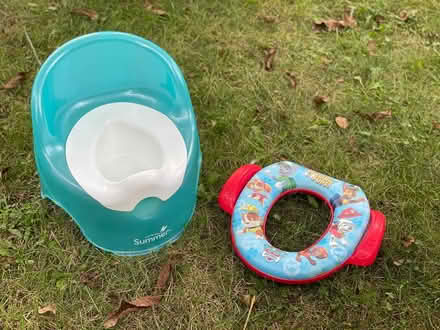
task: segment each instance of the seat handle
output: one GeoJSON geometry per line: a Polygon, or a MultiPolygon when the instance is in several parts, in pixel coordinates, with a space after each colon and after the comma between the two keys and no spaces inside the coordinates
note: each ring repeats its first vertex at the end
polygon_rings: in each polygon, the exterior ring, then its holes
{"type": "Polygon", "coordinates": [[[223,186],[220,192],[218,198],[219,207],[229,214],[232,215],[236,202],[241,192],[244,188],[250,179],[258,172],[262,169],[260,166],[252,164],[248,164],[242,166],[233,172],[232,174],[223,186]]]}
{"type": "Polygon", "coordinates": [[[384,214],[379,211],[375,210],[371,210],[370,216],[370,220],[366,231],[362,239],[355,250],[352,256],[347,260],[347,264],[359,266],[369,266],[374,263],[381,246],[385,231],[386,227],[386,218],[384,214]]]}

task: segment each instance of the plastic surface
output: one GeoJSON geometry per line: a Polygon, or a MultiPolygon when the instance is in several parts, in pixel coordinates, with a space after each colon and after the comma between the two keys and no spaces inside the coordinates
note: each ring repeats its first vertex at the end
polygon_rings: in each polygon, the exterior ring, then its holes
{"type": "Polygon", "coordinates": [[[185,143],[178,129],[168,117],[154,109],[133,103],[124,103],[120,102],[103,105],[85,114],[73,127],[67,139],[66,146],[66,156],[68,167],[74,178],[85,191],[104,206],[110,209],[120,211],[132,211],[139,202],[148,197],[157,197],[164,201],[171,197],[182,184],[187,164],[187,153],[185,143]]]}
{"type": "MultiPolygon", "coordinates": [[[[49,198],[65,210],[77,223],[88,240],[102,249],[122,255],[132,255],[145,254],[177,239],[192,216],[196,202],[198,180],[201,163],[201,154],[196,122],[186,83],[180,70],[172,58],[163,50],[153,43],[133,35],[115,32],[100,32],[76,38],[57,49],[42,66],[34,82],[31,101],[35,159],[41,183],[42,196],[49,198]],[[104,105],[121,102],[132,103],[151,108],[165,115],[177,128],[185,144],[187,155],[187,164],[181,187],[165,201],[152,197],[141,200],[132,211],[116,211],[105,207],[85,191],[72,175],[67,163],[65,149],[67,138],[75,124],[90,111],[104,105]]],[[[139,168],[126,167],[122,172],[112,172],[111,166],[104,169],[102,163],[106,163],[105,154],[96,162],[104,174],[114,180],[147,167],[158,167],[154,163],[145,164],[141,156],[139,168]]],[[[134,180],[133,184],[139,185],[136,189],[150,188],[141,180],[134,180]]],[[[135,139],[146,132],[141,130],[133,133],[129,139],[135,139]]],[[[121,124],[120,131],[130,131],[130,125],[121,124]]],[[[144,146],[159,144],[158,140],[153,144],[147,139],[144,146]]],[[[106,145],[105,139],[111,139],[112,133],[99,143],[106,145]]],[[[84,142],[84,148],[88,148],[89,140],[84,142]]],[[[162,179],[173,178],[168,175],[162,179]]],[[[145,150],[146,155],[152,151],[145,150]]]]}
{"type": "Polygon", "coordinates": [[[218,202],[221,208],[226,212],[231,215],[234,209],[237,200],[242,190],[250,179],[259,171],[261,170],[261,166],[250,164],[241,167],[234,172],[223,186],[220,193],[219,192],[218,202]]]}
{"type": "Polygon", "coordinates": [[[235,187],[225,184],[222,194],[228,194],[224,190],[229,188],[231,193],[236,195],[236,191],[242,188],[240,195],[236,202],[232,215],[231,226],[231,236],[235,252],[249,268],[261,276],[283,283],[294,284],[310,283],[324,278],[341,268],[346,264],[368,264],[374,261],[382,240],[385,227],[380,230],[374,230],[375,224],[381,222],[373,210],[370,222],[370,210],[367,199],[360,188],[305,168],[292,162],[281,162],[269,166],[259,171],[245,185],[236,176],[232,182],[241,182],[235,187]],[[280,250],[272,246],[267,240],[265,233],[265,224],[270,210],[277,200],[285,195],[298,192],[307,193],[317,196],[325,201],[332,211],[332,216],[328,228],[313,245],[299,252],[289,252],[280,250]]]}
{"type": "Polygon", "coordinates": [[[349,259],[346,263],[358,266],[369,266],[373,264],[376,258],[381,246],[386,227],[386,219],[383,213],[375,210],[371,210],[371,215],[369,225],[360,244],[357,247],[355,252],[349,259]]]}

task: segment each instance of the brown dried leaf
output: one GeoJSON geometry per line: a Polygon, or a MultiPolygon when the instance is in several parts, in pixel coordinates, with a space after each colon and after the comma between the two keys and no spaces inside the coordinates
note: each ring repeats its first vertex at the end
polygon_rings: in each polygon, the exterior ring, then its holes
{"type": "Polygon", "coordinates": [[[47,315],[51,314],[55,315],[56,313],[56,305],[54,304],[50,304],[46,306],[39,309],[38,312],[39,314],[43,315],[47,315]]]}
{"type": "Polygon", "coordinates": [[[172,263],[169,262],[163,266],[162,267],[157,281],[155,290],[156,292],[162,290],[165,286],[169,278],[172,266],[172,263]]]}
{"type": "Polygon", "coordinates": [[[409,13],[405,10],[404,10],[400,12],[399,16],[401,20],[405,22],[407,21],[409,17],[409,13]]]}
{"type": "Polygon", "coordinates": [[[347,27],[353,28],[357,26],[357,23],[353,16],[353,10],[347,9],[344,12],[344,26],[347,27]]]}
{"type": "Polygon", "coordinates": [[[403,244],[405,248],[407,248],[413,244],[414,242],[415,244],[415,238],[411,236],[408,236],[406,240],[403,241],[403,244]]]}
{"type": "Polygon", "coordinates": [[[261,16],[262,19],[267,23],[275,23],[277,21],[278,17],[277,16],[273,16],[269,15],[267,16],[261,16]]]}
{"type": "Polygon", "coordinates": [[[8,81],[4,84],[2,86],[3,89],[13,89],[17,87],[26,79],[27,73],[28,72],[20,72],[15,76],[13,77],[8,81]]]}
{"type": "Polygon", "coordinates": [[[84,8],[76,8],[72,10],[72,13],[75,14],[88,17],[88,18],[92,20],[96,20],[100,17],[99,16],[95,10],[84,8]]]}
{"type": "Polygon", "coordinates": [[[250,306],[251,306],[251,303],[255,296],[250,295],[246,294],[246,295],[241,296],[241,300],[245,305],[250,306]]]}
{"type": "Polygon", "coordinates": [[[286,72],[286,76],[289,81],[291,88],[296,89],[297,85],[297,81],[296,77],[293,73],[289,72],[286,72]]]}
{"type": "Polygon", "coordinates": [[[147,0],[146,0],[144,4],[144,7],[148,10],[155,14],[159,15],[160,16],[166,16],[169,14],[166,11],[156,7],[147,0]]]}
{"type": "Polygon", "coordinates": [[[338,29],[343,28],[345,28],[344,21],[340,21],[332,19],[327,19],[329,20],[319,20],[314,22],[314,28],[318,30],[322,30],[335,31],[338,29]]]}
{"type": "Polygon", "coordinates": [[[434,120],[433,124],[433,128],[435,129],[439,129],[440,131],[440,122],[435,122],[434,120]]]}
{"type": "Polygon", "coordinates": [[[132,305],[138,308],[146,308],[150,307],[159,303],[161,299],[161,296],[142,296],[144,297],[140,297],[130,302],[132,305]]]}
{"type": "Polygon", "coordinates": [[[327,96],[322,96],[316,95],[313,99],[314,102],[316,106],[320,106],[325,103],[328,103],[329,101],[329,97],[327,96]]]}
{"type": "Polygon", "coordinates": [[[99,282],[97,281],[100,276],[100,273],[98,272],[82,272],[80,276],[80,281],[83,285],[84,284],[90,288],[96,288],[101,286],[99,282]]]}
{"type": "Polygon", "coordinates": [[[339,116],[335,118],[335,121],[339,127],[344,129],[348,128],[349,124],[347,119],[343,117],[339,117],[339,116]]]}
{"type": "Polygon", "coordinates": [[[246,320],[244,325],[243,330],[246,330],[252,310],[256,300],[256,296],[252,296],[250,303],[250,305],[246,320]]]}
{"type": "Polygon", "coordinates": [[[150,307],[159,303],[161,299],[161,296],[144,296],[146,297],[141,297],[131,302],[121,301],[120,307],[114,312],[110,314],[104,323],[104,328],[107,329],[114,327],[118,322],[121,318],[130,313],[133,312],[150,307]]]}
{"type": "Polygon", "coordinates": [[[336,80],[336,83],[343,83],[345,80],[342,78],[340,78],[336,80]]]}
{"type": "Polygon", "coordinates": [[[379,112],[376,112],[368,115],[371,120],[380,120],[393,117],[392,116],[392,112],[390,111],[383,111],[379,112]]]}
{"type": "Polygon", "coordinates": [[[118,323],[119,319],[131,312],[137,311],[141,308],[139,308],[125,301],[121,301],[120,307],[114,312],[110,314],[104,323],[104,329],[108,329],[113,327],[118,323]]]}
{"type": "Polygon", "coordinates": [[[369,40],[367,46],[368,50],[368,54],[371,56],[375,56],[376,54],[377,48],[376,41],[374,40],[369,40]]]}
{"type": "Polygon", "coordinates": [[[385,20],[385,17],[381,15],[376,15],[374,19],[375,19],[375,21],[378,25],[382,24],[385,20]]]}
{"type": "Polygon", "coordinates": [[[107,329],[114,327],[122,317],[132,312],[138,311],[142,309],[148,308],[154,305],[159,304],[162,297],[158,295],[159,291],[163,289],[170,275],[172,263],[169,262],[162,267],[157,281],[155,291],[155,295],[151,296],[146,296],[140,297],[130,302],[122,301],[119,308],[115,311],[110,314],[104,323],[104,328],[107,329]]]}
{"type": "Polygon", "coordinates": [[[327,19],[329,20],[318,20],[314,22],[314,28],[320,30],[335,31],[339,29],[349,28],[353,28],[357,26],[357,23],[353,16],[353,10],[347,9],[344,12],[343,20],[327,19]]]}
{"type": "Polygon", "coordinates": [[[107,329],[114,327],[118,322],[121,318],[130,313],[133,312],[150,307],[159,303],[161,299],[161,296],[144,296],[146,297],[141,297],[131,302],[121,301],[120,307],[114,312],[110,314],[104,323],[104,328],[107,329]]]}
{"type": "Polygon", "coordinates": [[[264,69],[267,71],[272,71],[273,69],[273,63],[275,55],[277,51],[276,48],[271,48],[266,51],[265,52],[264,65],[264,69]]]}

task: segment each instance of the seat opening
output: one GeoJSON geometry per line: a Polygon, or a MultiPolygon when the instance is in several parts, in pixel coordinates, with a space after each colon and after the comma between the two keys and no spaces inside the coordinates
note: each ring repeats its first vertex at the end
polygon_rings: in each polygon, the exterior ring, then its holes
{"type": "Polygon", "coordinates": [[[315,243],[327,231],[330,222],[333,216],[333,211],[323,197],[306,192],[293,190],[282,195],[272,206],[266,219],[265,226],[265,234],[268,241],[275,247],[285,251],[294,252],[302,251],[315,243]]]}
{"type": "Polygon", "coordinates": [[[123,121],[118,120],[110,122],[105,125],[103,133],[98,137],[95,150],[95,156],[97,168],[106,179],[110,181],[121,181],[132,175],[149,170],[162,168],[164,161],[163,152],[159,142],[153,135],[148,133],[148,131],[123,121]]]}

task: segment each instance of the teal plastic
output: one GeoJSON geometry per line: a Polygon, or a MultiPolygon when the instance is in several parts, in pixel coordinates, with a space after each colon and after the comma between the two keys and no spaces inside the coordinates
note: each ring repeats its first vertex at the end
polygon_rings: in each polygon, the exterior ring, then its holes
{"type": "Polygon", "coordinates": [[[78,225],[86,238],[97,247],[121,255],[139,255],[151,252],[178,239],[191,218],[195,209],[199,174],[202,160],[196,121],[187,86],[182,73],[172,58],[163,50],[152,42],[130,34],[115,32],[99,32],[79,37],[61,46],[43,64],[34,82],[31,102],[35,160],[41,183],[42,198],[48,198],[67,212],[78,225]],[[188,154],[188,163],[183,184],[173,196],[164,202],[154,197],[143,199],[132,212],[113,211],[104,207],[90,196],[80,187],[71,174],[67,165],[65,153],[66,140],[73,126],[85,114],[98,106],[115,102],[133,102],[153,108],[168,116],[178,128],[184,139],[188,154]]]}

